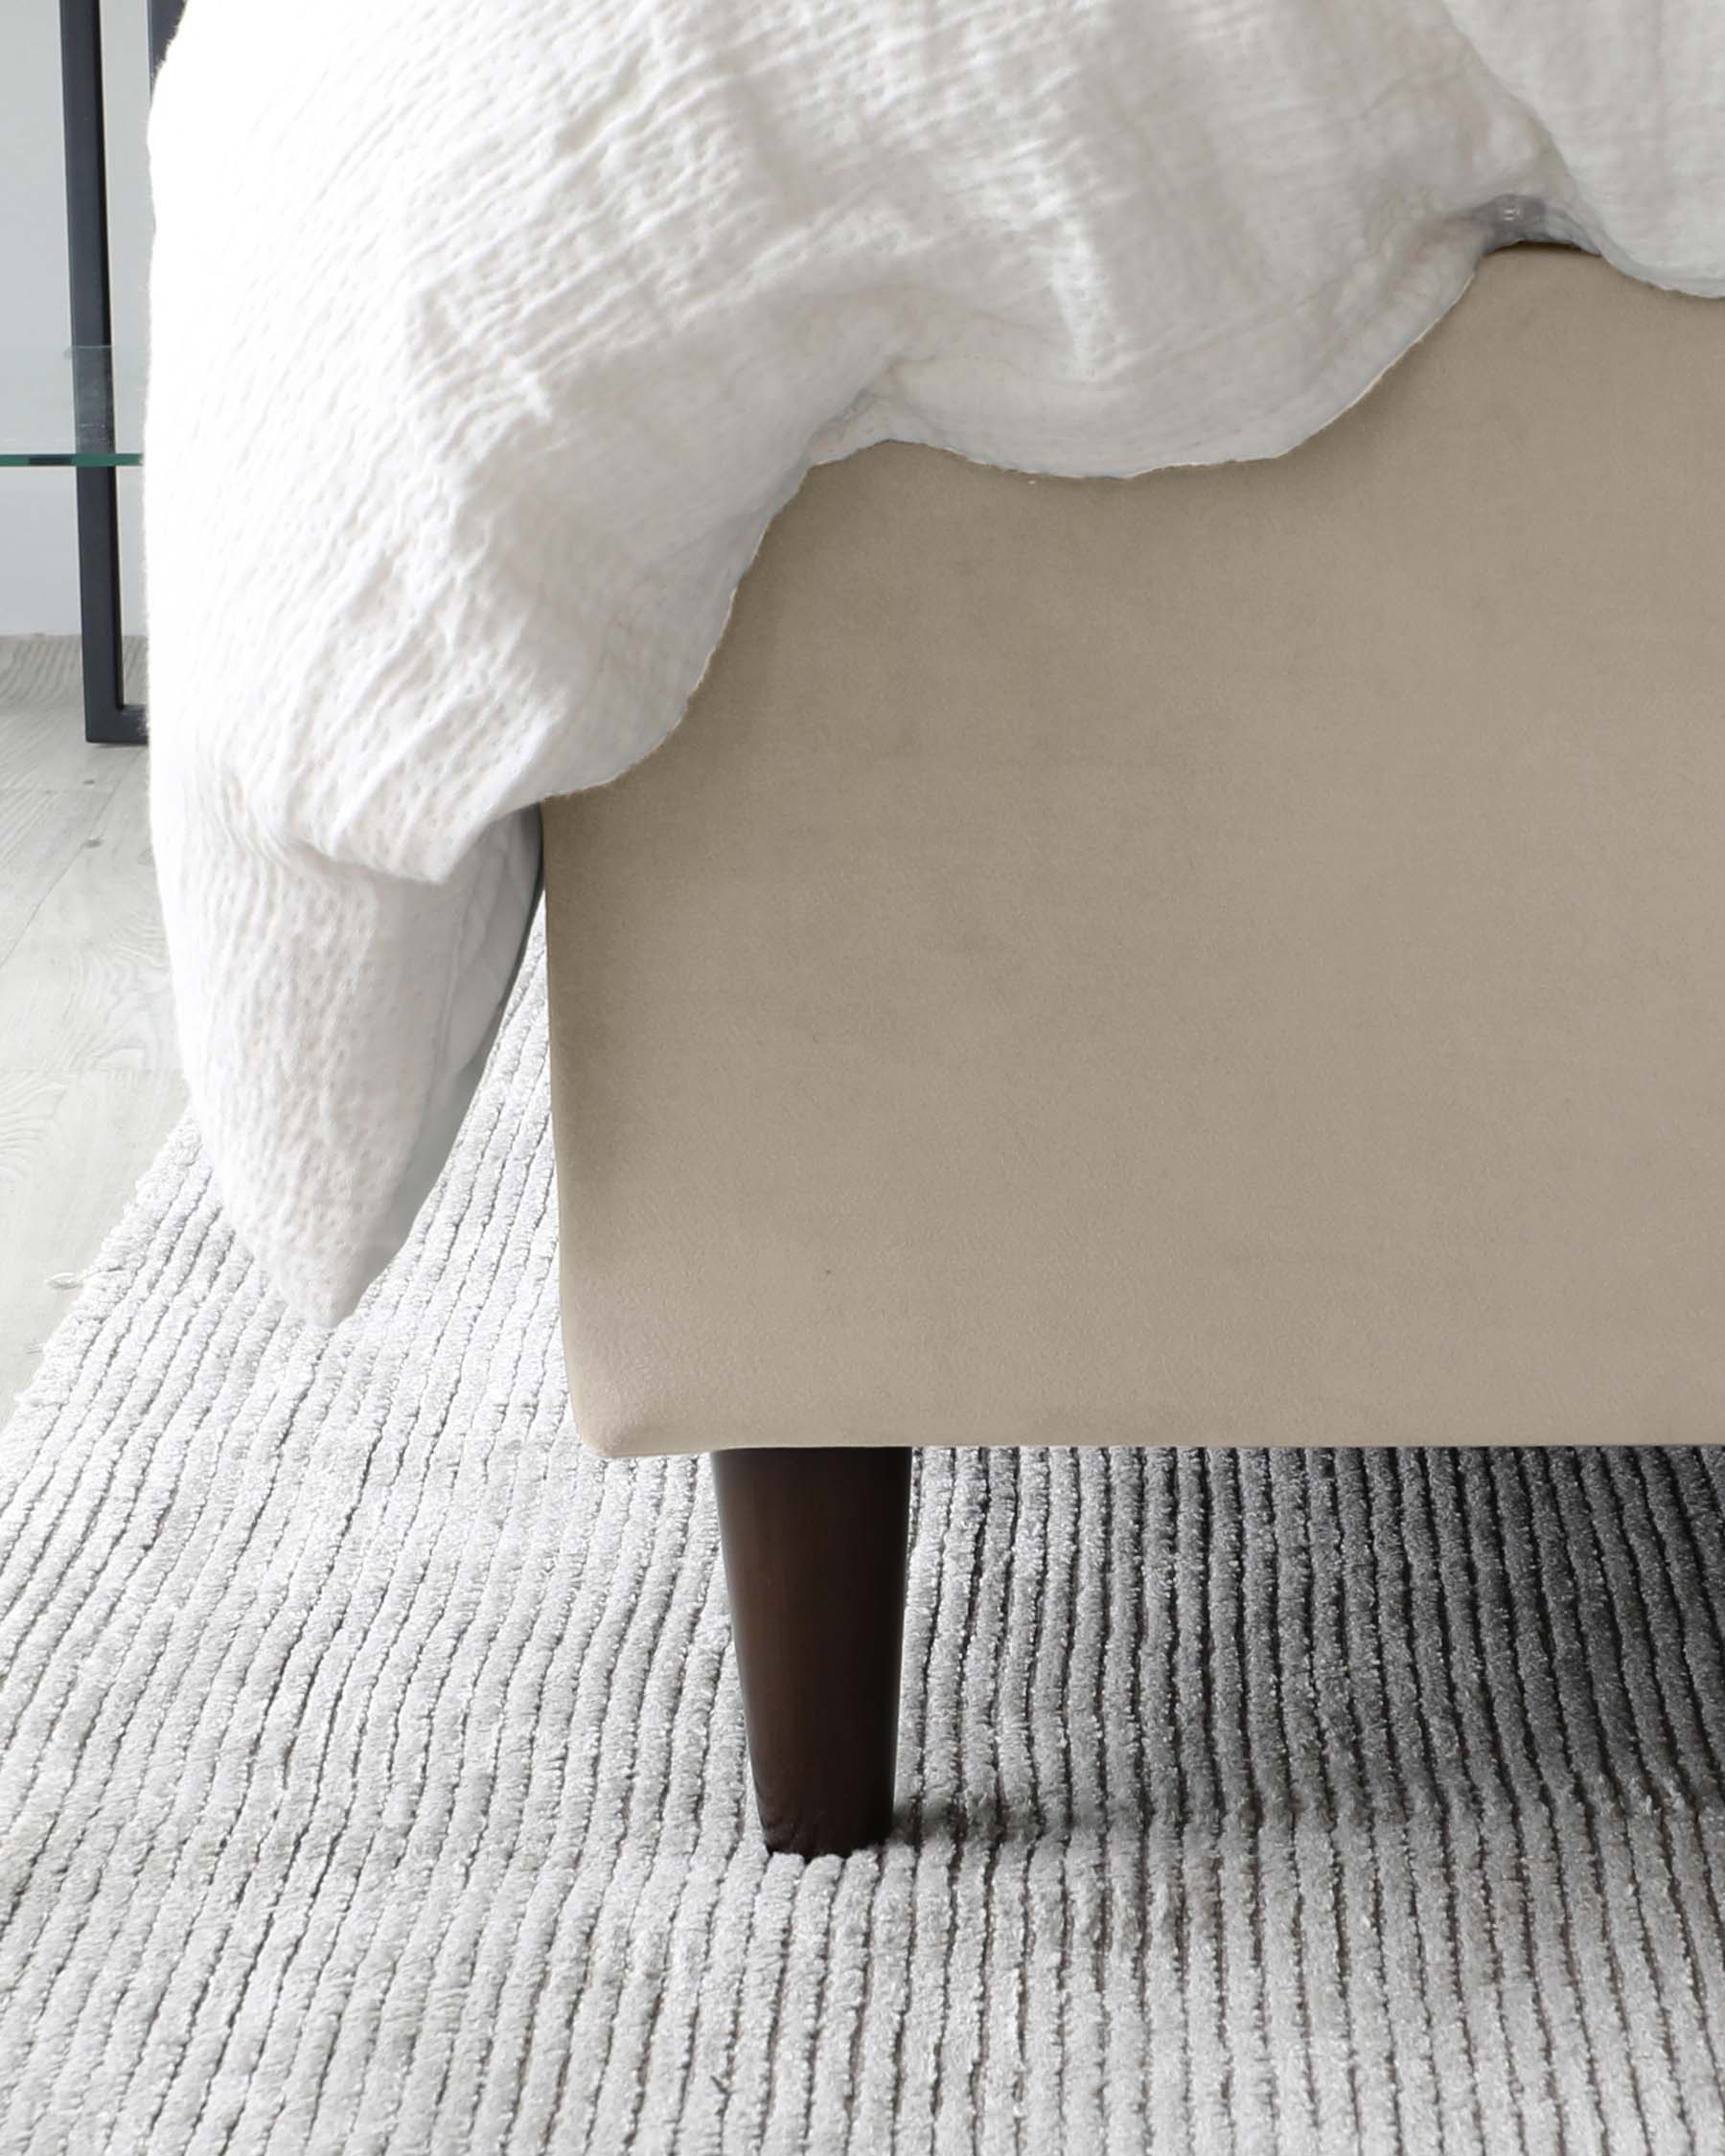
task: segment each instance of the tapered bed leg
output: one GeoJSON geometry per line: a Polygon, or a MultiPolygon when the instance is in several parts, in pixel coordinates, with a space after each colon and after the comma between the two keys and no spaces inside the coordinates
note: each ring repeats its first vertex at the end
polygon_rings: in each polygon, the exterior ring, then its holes
{"type": "Polygon", "coordinates": [[[902,1447],[730,1451],[712,1456],[718,1512],[753,1779],[768,1847],[808,1856],[849,1851],[886,1838],[891,1828],[907,1559],[911,1455],[902,1447]]]}

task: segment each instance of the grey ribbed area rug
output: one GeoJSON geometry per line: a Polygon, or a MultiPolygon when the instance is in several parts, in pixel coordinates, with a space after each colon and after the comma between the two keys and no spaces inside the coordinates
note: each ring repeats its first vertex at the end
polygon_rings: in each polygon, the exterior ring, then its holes
{"type": "Polygon", "coordinates": [[[183,1132],[143,1185],[0,1445],[0,2145],[15,2152],[691,2150],[1715,2152],[1725,2147],[1724,1456],[1686,1452],[929,1456],[918,1480],[903,1728],[903,1837],[888,1850],[805,1867],[756,1846],[706,1479],[692,1462],[600,1464],[576,1445],[559,1365],[540,965],[534,961],[459,1153],[409,1251],[351,1325],[325,1339],[286,1323],[221,1225],[194,1139],[183,1132]]]}

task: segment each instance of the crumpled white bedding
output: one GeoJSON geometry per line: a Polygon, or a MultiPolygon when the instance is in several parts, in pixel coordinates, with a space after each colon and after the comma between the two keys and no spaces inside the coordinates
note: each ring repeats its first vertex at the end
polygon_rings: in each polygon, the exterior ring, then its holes
{"type": "Polygon", "coordinates": [[[1459,298],[1483,253],[1517,236],[1576,240],[1637,278],[1700,294],[1725,291],[1725,15],[1713,0],[589,0],[192,1],[159,82],[150,133],[157,227],[145,456],[154,835],[189,1087],[234,1225],[290,1306],[319,1322],[343,1317],[403,1236],[466,1108],[529,922],[538,883],[537,801],[622,772],[676,724],[765,528],[811,465],[893,436],[1024,470],[1102,475],[1283,452],[1336,416],[1459,298]]]}

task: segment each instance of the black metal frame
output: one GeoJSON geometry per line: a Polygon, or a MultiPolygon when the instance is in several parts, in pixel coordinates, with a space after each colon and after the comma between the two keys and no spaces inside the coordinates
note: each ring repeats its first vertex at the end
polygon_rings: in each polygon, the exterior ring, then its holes
{"type": "MultiPolygon", "coordinates": [[[[72,345],[105,354],[112,345],[104,114],[100,0],[61,0],[60,18],[72,345]]],[[[75,472],[85,737],[91,743],[141,745],[147,737],[144,707],[124,700],[117,475],[111,466],[80,466],[75,472]]],[[[104,360],[105,393],[80,421],[80,448],[113,451],[114,432],[111,360],[104,360]]],[[[184,0],[148,0],[151,79],[182,14],[184,0]]]]}

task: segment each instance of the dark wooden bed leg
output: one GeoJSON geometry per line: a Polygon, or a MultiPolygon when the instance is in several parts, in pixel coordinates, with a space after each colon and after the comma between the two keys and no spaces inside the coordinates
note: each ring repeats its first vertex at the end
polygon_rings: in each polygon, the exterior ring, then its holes
{"type": "Polygon", "coordinates": [[[731,1451],[713,1455],[715,1488],[751,1767],[768,1848],[807,1856],[852,1851],[889,1835],[892,1819],[911,1457],[902,1447],[731,1451]]]}

